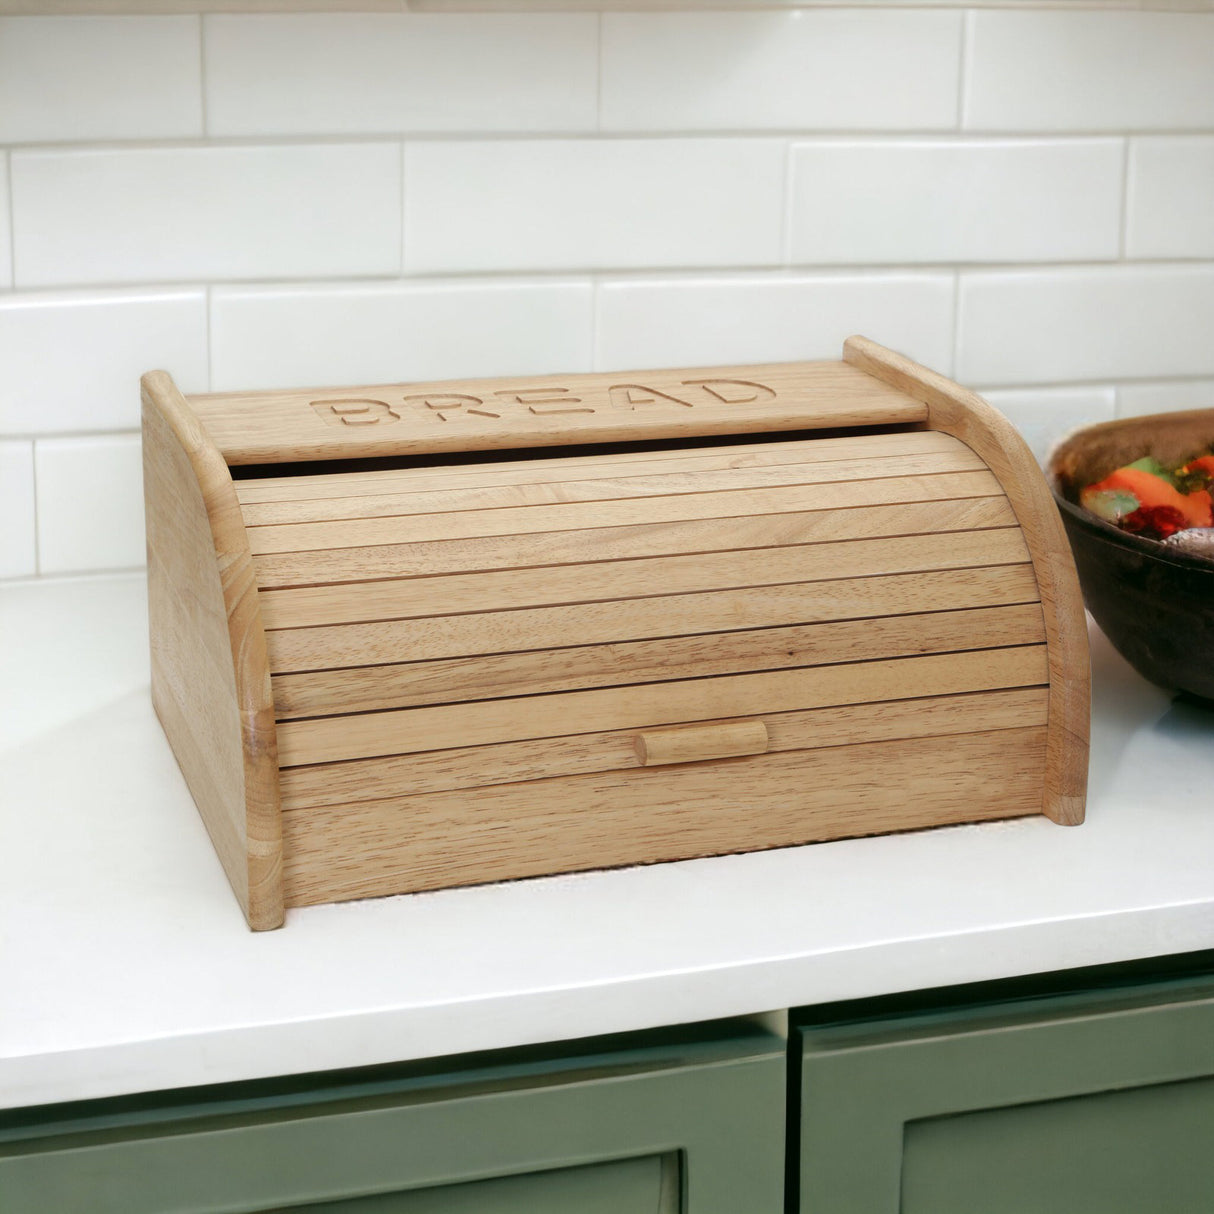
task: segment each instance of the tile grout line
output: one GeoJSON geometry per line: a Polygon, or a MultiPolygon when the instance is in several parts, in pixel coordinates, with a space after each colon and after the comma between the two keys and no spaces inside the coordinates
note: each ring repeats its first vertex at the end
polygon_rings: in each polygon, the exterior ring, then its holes
{"type": "Polygon", "coordinates": [[[42,548],[41,533],[39,523],[39,504],[37,458],[37,444],[39,440],[35,438],[30,444],[31,474],[31,483],[33,498],[33,515],[35,570],[35,575],[41,577],[43,573],[42,566],[42,548]]]}
{"type": "Polygon", "coordinates": [[[600,355],[601,351],[600,332],[600,305],[601,289],[600,280],[597,275],[591,275],[591,334],[590,353],[591,369],[597,372],[600,368],[600,355]]]}
{"type": "Polygon", "coordinates": [[[15,239],[16,216],[15,211],[13,181],[14,177],[13,154],[11,149],[5,149],[5,177],[6,201],[8,220],[8,241],[10,265],[11,290],[15,292],[17,288],[17,273],[15,239]]]}
{"type": "Polygon", "coordinates": [[[207,66],[206,37],[207,23],[204,18],[204,14],[200,11],[196,15],[198,26],[200,109],[200,115],[202,126],[202,136],[205,140],[210,138],[210,118],[208,110],[207,89],[207,66]]]}
{"type": "Polygon", "coordinates": [[[314,289],[393,285],[424,290],[446,286],[495,285],[514,279],[520,286],[554,282],[597,274],[607,281],[624,281],[635,284],[760,279],[776,282],[804,279],[816,281],[845,278],[918,277],[969,273],[994,275],[1049,274],[1149,269],[1168,271],[1214,270],[1214,256],[1195,255],[1187,257],[1134,258],[1123,263],[1116,257],[1070,260],[892,262],[824,262],[785,264],[779,261],[738,264],[709,263],[658,267],[637,264],[619,268],[586,264],[553,268],[525,267],[506,269],[442,270],[364,274],[348,272],[300,277],[223,277],[205,280],[198,276],[152,280],[82,280],[42,283],[0,293],[19,294],[53,303],[56,295],[105,294],[127,297],[216,287],[314,289]]]}
{"type": "Polygon", "coordinates": [[[1132,187],[1131,162],[1133,143],[1132,137],[1128,134],[1123,137],[1121,186],[1120,233],[1119,261],[1123,263],[1128,262],[1130,195],[1132,187]]]}
{"type": "Polygon", "coordinates": [[[404,139],[416,142],[556,142],[569,140],[639,142],[686,141],[757,141],[781,138],[801,143],[828,142],[885,143],[901,141],[913,143],[927,139],[981,142],[995,144],[1033,142],[1056,143],[1080,143],[1094,140],[1183,136],[1197,138],[1214,136],[1214,124],[1195,127],[1058,129],[1003,129],[959,128],[955,125],[896,128],[772,126],[747,128],[681,128],[634,130],[603,130],[555,127],[543,130],[511,130],[472,128],[457,130],[409,130],[337,132],[269,132],[258,135],[189,135],[22,141],[14,140],[8,146],[26,152],[60,154],[242,148],[278,148],[304,146],[340,146],[356,143],[394,143],[404,139]]]}
{"type": "Polygon", "coordinates": [[[207,390],[212,392],[214,381],[214,358],[212,332],[213,284],[207,283],[204,288],[205,330],[207,381],[207,390]]]}
{"type": "Polygon", "coordinates": [[[961,300],[962,294],[961,269],[955,269],[953,276],[952,341],[952,364],[949,371],[950,378],[956,378],[958,370],[961,364],[961,337],[962,329],[961,300]]]}
{"type": "Polygon", "coordinates": [[[960,26],[960,49],[958,78],[956,131],[960,134],[966,131],[965,123],[966,93],[970,68],[970,48],[971,10],[966,9],[962,13],[962,20],[960,26]]]}
{"type": "Polygon", "coordinates": [[[399,278],[403,280],[406,276],[406,237],[407,165],[408,161],[407,146],[408,141],[402,137],[399,143],[400,202],[399,209],[400,220],[399,235],[400,254],[399,259],[399,278]]]}
{"type": "Polygon", "coordinates": [[[781,259],[783,267],[791,267],[793,263],[793,219],[795,176],[795,143],[790,140],[785,143],[784,161],[783,199],[781,241],[781,259]]]}
{"type": "Polygon", "coordinates": [[[595,102],[595,136],[601,136],[603,131],[604,46],[603,31],[605,13],[600,9],[597,14],[596,33],[596,79],[595,102]]]}

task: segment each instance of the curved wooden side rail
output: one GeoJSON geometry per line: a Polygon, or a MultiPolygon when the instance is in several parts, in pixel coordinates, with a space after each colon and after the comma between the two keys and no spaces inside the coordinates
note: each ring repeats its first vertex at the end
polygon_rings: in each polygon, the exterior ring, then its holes
{"type": "Polygon", "coordinates": [[[154,371],[142,377],[144,483],[148,554],[153,703],[251,928],[268,929],[283,924],[282,836],[276,729],[265,637],[248,541],[228,467],[166,371],[154,371]]]}
{"type": "Polygon", "coordinates": [[[1078,580],[1065,531],[1039,466],[1014,426],[975,393],[861,336],[846,340],[843,360],[928,405],[927,428],[948,433],[963,441],[985,461],[1002,486],[1017,517],[1029,549],[1041,597],[1049,659],[1049,693],[1045,782],[1042,812],[1057,823],[1071,825],[1083,822],[1088,768],[1090,709],[1090,667],[1086,622],[1078,580]]]}

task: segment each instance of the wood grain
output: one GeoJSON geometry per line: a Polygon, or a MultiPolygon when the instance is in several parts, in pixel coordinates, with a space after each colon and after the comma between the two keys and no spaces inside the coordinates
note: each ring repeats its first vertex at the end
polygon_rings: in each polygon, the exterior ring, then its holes
{"type": "Polygon", "coordinates": [[[625,729],[632,729],[828,706],[905,698],[909,687],[920,697],[1036,685],[1049,681],[1044,646],[1019,647],[674,681],[629,688],[607,688],[520,699],[507,699],[284,722],[279,725],[279,757],[282,767],[381,755],[409,753],[625,729]]]}
{"type": "Polygon", "coordinates": [[[1015,518],[1005,496],[993,496],[851,509],[745,515],[730,518],[644,524],[520,535],[497,536],[253,556],[259,585],[265,589],[441,574],[657,556],[985,528],[1014,525],[1015,518]]]}
{"type": "Polygon", "coordinates": [[[275,926],[290,905],[1041,812],[1063,822],[1081,820],[1086,766],[1086,636],[1068,549],[1041,474],[1011,427],[972,394],[863,339],[848,341],[844,361],[198,397],[194,413],[162,372],[144,379],[154,699],[251,925],[275,926]],[[295,475],[310,459],[380,459],[363,469],[295,475]],[[288,464],[290,475],[233,480],[227,464],[288,464]]]}
{"type": "Polygon", "coordinates": [[[640,765],[647,767],[694,762],[766,753],[769,748],[769,735],[763,720],[753,719],[691,724],[684,724],[663,729],[644,731],[634,736],[633,747],[640,765]]]}
{"type": "Polygon", "coordinates": [[[895,477],[984,470],[984,464],[960,443],[957,451],[825,461],[807,460],[775,466],[745,466],[710,470],[674,471],[628,476],[580,478],[581,469],[572,470],[561,480],[529,484],[508,484],[364,494],[341,498],[243,505],[246,526],[257,527],[287,523],[374,519],[514,507],[615,500],[791,485],[828,484],[895,477]]]}
{"type": "MultiPolygon", "coordinates": [[[[630,768],[640,765],[634,747],[634,729],[577,736],[577,746],[554,746],[549,738],[284,768],[280,774],[284,813],[312,807],[401,797],[403,789],[411,794],[542,780],[553,777],[630,768]]],[[[769,753],[804,750],[902,738],[933,737],[1046,724],[1048,688],[1032,687],[764,714],[769,753]]]]}
{"type": "Polygon", "coordinates": [[[490,536],[514,536],[541,532],[635,525],[773,513],[820,510],[1003,495],[998,483],[988,471],[886,478],[838,484],[801,485],[665,495],[644,498],[459,511],[425,515],[261,526],[248,528],[249,549],[255,554],[369,546],[490,536]]]}
{"type": "Polygon", "coordinates": [[[268,629],[278,629],[503,610],[536,606],[580,603],[831,579],[1027,562],[1028,554],[1018,527],[990,530],[672,556],[370,582],[353,594],[346,585],[266,591],[261,595],[263,618],[268,629]]]}
{"type": "Polygon", "coordinates": [[[382,493],[477,488],[506,485],[534,485],[569,479],[573,470],[578,480],[625,476],[775,466],[805,462],[807,456],[815,463],[889,456],[948,454],[967,449],[951,436],[928,431],[908,430],[855,435],[734,444],[715,443],[706,447],[663,446],[657,449],[618,449],[592,455],[554,456],[546,450],[526,453],[528,457],[460,464],[426,464],[389,469],[363,468],[356,477],[348,473],[296,474],[241,479],[233,482],[242,505],[343,498],[382,493]]]}
{"type": "Polygon", "coordinates": [[[918,402],[843,363],[823,362],[445,382],[299,391],[216,394],[192,397],[193,407],[230,465],[559,446],[769,432],[791,432],[838,427],[907,424],[923,421],[926,412],[918,402]],[[723,389],[726,381],[742,381],[748,388],[723,389]],[[443,401],[452,408],[430,407],[443,401]]]}
{"type": "Polygon", "coordinates": [[[266,634],[271,663],[276,672],[313,670],[595,644],[826,621],[1033,602],[1038,595],[1030,564],[845,579],[766,587],[761,590],[731,590],[438,617],[280,630],[266,634]]]}
{"type": "Polygon", "coordinates": [[[1084,821],[1088,767],[1090,716],[1090,664],[1085,613],[1074,563],[1059,514],[1033,455],[1013,426],[981,398],[941,376],[863,338],[854,336],[845,343],[844,360],[927,405],[929,428],[957,436],[983,458],[1003,488],[1024,534],[1039,587],[1050,658],[1050,702],[1043,812],[1057,823],[1072,825],[1084,821]]]}
{"type": "Polygon", "coordinates": [[[726,760],[683,767],[625,770],[479,789],[474,797],[464,791],[418,795],[297,811],[284,816],[288,904],[293,906],[553,873],[801,844],[819,840],[916,828],[924,825],[926,805],[933,825],[1039,813],[1046,730],[1027,728],[863,744],[726,760]]]}
{"type": "Polygon", "coordinates": [[[714,675],[1044,643],[1044,628],[1038,603],[800,625],[561,649],[559,665],[553,663],[547,650],[313,672],[274,674],[272,681],[278,718],[309,717],[663,681],[675,678],[714,675]]]}
{"type": "Polygon", "coordinates": [[[166,373],[154,371],[143,378],[143,443],[153,703],[231,883],[252,929],[274,928],[283,922],[281,839],[276,731],[269,671],[256,588],[244,530],[228,470],[166,373]]]}

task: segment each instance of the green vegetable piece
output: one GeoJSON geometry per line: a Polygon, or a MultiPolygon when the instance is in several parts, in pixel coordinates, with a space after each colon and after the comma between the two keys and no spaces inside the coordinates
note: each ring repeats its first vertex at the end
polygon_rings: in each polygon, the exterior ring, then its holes
{"type": "Polygon", "coordinates": [[[1157,477],[1174,486],[1175,482],[1174,475],[1163,467],[1154,457],[1146,456],[1124,466],[1131,469],[1141,470],[1157,477]]]}
{"type": "Polygon", "coordinates": [[[1116,524],[1123,518],[1138,509],[1140,505],[1139,499],[1133,493],[1120,489],[1089,489],[1084,490],[1080,496],[1080,506],[1108,522],[1116,524]]]}

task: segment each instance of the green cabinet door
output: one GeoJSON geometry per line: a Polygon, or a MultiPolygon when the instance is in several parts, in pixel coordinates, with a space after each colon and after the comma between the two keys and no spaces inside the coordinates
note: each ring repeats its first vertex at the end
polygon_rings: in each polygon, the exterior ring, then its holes
{"type": "Polygon", "coordinates": [[[781,1214],[783,1182],[786,1053],[784,1040],[746,1023],[729,1023],[366,1073],[326,1077],[19,1112],[0,1119],[0,1212],[15,1214],[427,1214],[781,1214]]]}
{"type": "Polygon", "coordinates": [[[1203,1214],[1214,1209],[1214,980],[1207,977],[1146,984],[1119,990],[1018,999],[1005,1002],[865,1016],[856,1008],[844,1019],[798,1025],[793,1041],[799,1045],[800,1153],[795,1173],[801,1214],[1203,1214]]]}

